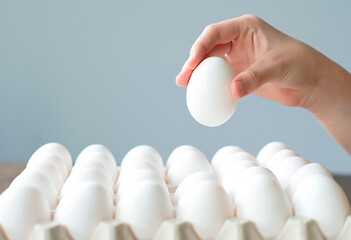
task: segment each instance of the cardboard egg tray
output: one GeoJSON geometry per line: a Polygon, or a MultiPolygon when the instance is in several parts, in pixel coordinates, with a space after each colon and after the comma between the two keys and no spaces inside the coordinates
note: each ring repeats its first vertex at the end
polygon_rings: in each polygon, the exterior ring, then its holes
{"type": "MultiPolygon", "coordinates": [[[[227,219],[222,226],[215,240],[328,240],[322,233],[317,224],[313,219],[302,217],[291,217],[286,222],[284,226],[278,235],[272,239],[266,239],[261,236],[253,222],[244,219],[236,218],[227,219]]],[[[172,218],[164,221],[160,226],[153,239],[154,240],[201,240],[190,223],[176,218],[172,218]]],[[[90,240],[137,240],[132,230],[128,224],[115,220],[108,220],[100,223],[96,228],[90,240]]],[[[50,221],[36,224],[29,238],[31,240],[74,240],[64,226],[61,225],[54,221],[50,221]]],[[[346,220],[342,229],[335,240],[351,240],[351,215],[349,215],[346,220]]],[[[168,186],[170,193],[172,199],[176,188],[173,186],[168,186]]],[[[0,240],[8,240],[2,230],[0,228],[0,240]]]]}

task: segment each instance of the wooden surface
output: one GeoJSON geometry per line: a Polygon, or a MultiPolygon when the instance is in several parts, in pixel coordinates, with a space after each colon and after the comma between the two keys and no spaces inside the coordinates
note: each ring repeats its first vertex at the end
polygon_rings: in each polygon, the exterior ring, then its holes
{"type": "MultiPolygon", "coordinates": [[[[23,164],[10,164],[0,163],[0,193],[2,193],[9,185],[14,178],[24,169],[25,165],[23,164]]],[[[351,199],[351,175],[349,176],[345,176],[335,175],[334,177],[335,179],[341,186],[347,195],[350,201],[351,199]]]]}

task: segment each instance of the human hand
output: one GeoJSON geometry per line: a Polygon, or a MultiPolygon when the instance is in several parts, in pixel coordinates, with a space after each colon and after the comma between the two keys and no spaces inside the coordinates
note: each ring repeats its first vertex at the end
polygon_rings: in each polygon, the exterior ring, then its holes
{"type": "Polygon", "coordinates": [[[236,74],[230,85],[231,94],[238,99],[251,93],[277,102],[287,106],[296,106],[305,108],[313,114],[337,141],[351,154],[351,75],[344,69],[310,46],[279,31],[261,19],[251,15],[246,15],[231,19],[207,26],[192,46],[189,57],[176,79],[177,86],[186,87],[194,69],[207,57],[216,56],[224,58],[231,66],[236,74]]]}

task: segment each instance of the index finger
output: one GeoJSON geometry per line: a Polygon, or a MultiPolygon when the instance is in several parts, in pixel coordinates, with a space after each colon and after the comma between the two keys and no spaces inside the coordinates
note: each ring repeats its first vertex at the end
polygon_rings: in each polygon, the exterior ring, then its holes
{"type": "Polygon", "coordinates": [[[217,45],[221,44],[225,44],[231,41],[239,36],[242,28],[242,17],[238,17],[207,26],[202,33],[195,42],[192,47],[190,53],[189,59],[185,63],[181,71],[177,77],[177,84],[180,86],[186,86],[193,70],[197,67],[206,55],[208,53],[217,45]]]}

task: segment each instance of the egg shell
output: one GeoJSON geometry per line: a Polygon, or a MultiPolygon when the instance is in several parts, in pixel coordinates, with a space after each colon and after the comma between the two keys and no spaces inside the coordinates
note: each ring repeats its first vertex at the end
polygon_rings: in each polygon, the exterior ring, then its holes
{"type": "Polygon", "coordinates": [[[59,157],[61,161],[63,161],[68,174],[71,171],[72,167],[72,158],[67,148],[61,144],[57,143],[47,143],[35,151],[31,157],[28,163],[36,160],[32,160],[39,158],[44,157],[47,155],[55,155],[59,157]]]}
{"type": "Polygon", "coordinates": [[[245,169],[240,173],[237,176],[233,182],[231,182],[231,184],[230,188],[226,190],[230,198],[234,201],[235,201],[237,189],[243,181],[245,181],[246,178],[249,178],[258,175],[263,175],[267,177],[271,178],[279,184],[278,180],[277,179],[273,173],[269,170],[268,169],[261,166],[252,166],[245,169]]]}
{"type": "Polygon", "coordinates": [[[277,164],[275,168],[272,169],[273,174],[274,173],[278,180],[282,188],[285,190],[288,184],[290,179],[294,174],[297,170],[309,163],[306,159],[297,156],[293,156],[283,160],[281,163],[277,164]]]}
{"type": "Polygon", "coordinates": [[[121,171],[129,164],[134,164],[138,162],[143,161],[153,164],[158,170],[159,174],[163,177],[164,177],[164,168],[163,164],[161,165],[157,159],[153,156],[153,154],[146,152],[135,151],[127,154],[122,161],[121,166],[121,171]]]}
{"type": "MultiPolygon", "coordinates": [[[[76,164],[82,160],[80,159],[85,159],[86,157],[92,154],[99,153],[103,153],[109,156],[109,158],[114,160],[114,157],[110,150],[105,146],[100,144],[92,144],[83,149],[78,156],[75,163],[76,164]]],[[[114,163],[116,163],[115,160],[114,163]]]]}
{"type": "Polygon", "coordinates": [[[164,172],[160,172],[160,170],[153,164],[149,162],[145,161],[137,161],[133,162],[132,162],[129,164],[124,166],[123,169],[121,168],[120,174],[119,178],[117,182],[117,188],[123,183],[124,179],[125,178],[134,172],[143,169],[147,169],[153,171],[158,174],[163,178],[164,178],[164,172]]]}
{"type": "Polygon", "coordinates": [[[333,179],[333,178],[330,172],[322,165],[318,163],[309,163],[297,170],[291,178],[290,178],[286,191],[291,200],[292,199],[293,199],[295,192],[297,188],[305,177],[306,177],[313,174],[322,174],[333,179]]]}
{"type": "Polygon", "coordinates": [[[223,177],[228,168],[237,162],[243,160],[249,160],[255,163],[257,163],[256,159],[252,154],[245,152],[237,152],[229,155],[223,160],[219,166],[217,173],[219,180],[222,180],[223,177]]]}
{"type": "Polygon", "coordinates": [[[347,216],[350,214],[350,205],[344,192],[340,186],[330,177],[320,174],[314,174],[304,178],[298,187],[294,195],[293,204],[296,216],[302,216],[311,218],[315,220],[324,234],[329,239],[334,239],[341,229],[347,216]]]}
{"type": "Polygon", "coordinates": [[[221,180],[222,185],[227,192],[231,192],[230,191],[234,186],[236,186],[237,182],[239,179],[240,174],[244,172],[247,169],[251,167],[257,166],[257,164],[252,161],[248,160],[241,160],[240,161],[236,161],[233,165],[229,166],[223,174],[222,181],[221,180]]]}
{"type": "Polygon", "coordinates": [[[130,189],[136,184],[142,181],[146,181],[146,180],[150,181],[154,181],[161,184],[165,190],[166,191],[168,191],[166,184],[164,180],[160,175],[153,171],[146,169],[142,169],[134,172],[127,176],[124,180],[120,185],[117,192],[117,203],[120,199],[122,195],[130,189]]]}
{"type": "Polygon", "coordinates": [[[245,152],[242,148],[235,146],[226,146],[224,147],[223,147],[216,152],[213,157],[211,163],[215,172],[217,173],[219,167],[222,161],[228,156],[233,153],[240,152],[245,152]]]}
{"type": "Polygon", "coordinates": [[[189,151],[200,152],[201,155],[203,153],[197,148],[193,146],[189,145],[181,145],[174,149],[169,156],[167,161],[166,166],[167,172],[170,166],[171,166],[172,162],[176,161],[180,158],[182,158],[184,154],[189,151]]]}
{"type": "Polygon", "coordinates": [[[119,201],[116,208],[116,219],[122,222],[129,224],[133,232],[138,239],[152,239],[161,223],[165,220],[173,217],[173,209],[169,195],[159,183],[153,181],[149,181],[142,181],[132,186],[131,189],[122,196],[119,201]]]}
{"type": "Polygon", "coordinates": [[[273,155],[279,151],[285,149],[290,149],[287,145],[281,142],[271,142],[264,146],[260,151],[257,156],[257,160],[261,165],[266,166],[267,166],[268,162],[273,155]]]}
{"type": "Polygon", "coordinates": [[[193,72],[190,78],[187,89],[186,98],[188,110],[195,120],[201,124],[206,126],[213,127],[221,125],[227,121],[233,114],[237,105],[237,99],[232,96],[230,92],[230,83],[234,76],[234,72],[229,64],[223,59],[219,57],[211,57],[202,61],[193,72]]]}
{"type": "Polygon", "coordinates": [[[90,181],[78,185],[63,198],[60,201],[56,210],[55,217],[55,221],[64,226],[69,232],[73,239],[78,240],[88,240],[92,235],[97,225],[102,221],[113,219],[113,200],[110,194],[107,192],[105,187],[98,183],[90,181]]]}
{"type": "Polygon", "coordinates": [[[234,208],[225,191],[219,184],[213,181],[203,181],[197,183],[192,189],[184,194],[179,201],[177,209],[177,218],[190,222],[201,239],[207,240],[208,239],[214,239],[217,235],[225,220],[234,216],[234,208]]]}
{"type": "Polygon", "coordinates": [[[186,193],[188,191],[195,187],[198,182],[207,181],[207,180],[211,181],[218,182],[217,178],[212,174],[210,174],[206,172],[198,172],[191,174],[184,178],[179,185],[176,190],[174,194],[174,200],[175,204],[177,204],[182,195],[186,193]]]}
{"type": "Polygon", "coordinates": [[[60,193],[61,198],[65,195],[72,191],[72,189],[76,189],[74,187],[82,183],[87,182],[93,181],[102,185],[111,196],[111,198],[114,191],[114,186],[110,178],[102,171],[98,169],[94,168],[84,168],[69,177],[64,184],[60,193]]]}
{"type": "MultiPolygon", "coordinates": [[[[73,167],[69,177],[71,177],[77,173],[78,173],[83,169],[88,168],[92,168],[97,169],[101,171],[106,175],[109,177],[111,183],[114,184],[115,181],[114,176],[111,175],[111,172],[105,164],[101,163],[100,159],[94,158],[89,158],[81,162],[73,167]]],[[[116,168],[117,175],[118,177],[118,171],[116,168]]]]}
{"type": "Polygon", "coordinates": [[[188,151],[189,152],[184,152],[183,156],[176,161],[173,162],[168,171],[167,177],[168,183],[178,186],[183,179],[189,175],[196,172],[206,172],[210,174],[214,174],[212,168],[210,164],[204,155],[200,152],[188,151]]]}
{"type": "Polygon", "coordinates": [[[47,163],[54,165],[54,166],[59,172],[63,179],[66,179],[68,176],[68,172],[64,162],[62,160],[58,155],[54,154],[48,154],[34,154],[33,155],[28,162],[26,168],[37,168],[41,165],[47,163]]]}
{"type": "Polygon", "coordinates": [[[92,148],[87,147],[89,148],[84,149],[77,158],[75,165],[76,167],[80,165],[82,162],[95,160],[100,162],[105,165],[105,166],[109,172],[114,182],[116,182],[118,173],[117,166],[116,162],[111,152],[103,151],[97,152],[99,151],[94,151],[95,147],[90,147],[92,148]]]}
{"type": "Polygon", "coordinates": [[[23,172],[14,179],[9,188],[10,189],[17,188],[20,186],[29,185],[37,188],[40,190],[47,200],[51,209],[53,209],[56,207],[58,198],[58,193],[54,185],[48,177],[43,173],[39,171],[34,170],[32,171],[28,171],[24,170],[23,172]]]}
{"type": "Polygon", "coordinates": [[[60,192],[63,184],[64,183],[64,179],[61,173],[57,167],[55,166],[55,162],[46,161],[40,164],[34,164],[26,167],[25,171],[39,171],[47,176],[51,181],[54,185],[57,192],[60,192]]]}
{"type": "Polygon", "coordinates": [[[13,191],[6,191],[8,192],[1,195],[0,206],[0,224],[8,239],[15,240],[19,240],[28,239],[29,235],[33,229],[36,223],[44,222],[45,221],[49,221],[51,216],[49,204],[47,200],[40,190],[36,187],[29,185],[22,185],[24,186],[19,186],[13,191]]]}
{"type": "Polygon", "coordinates": [[[278,183],[271,178],[263,175],[257,175],[245,179],[239,187],[236,196],[236,209],[237,217],[240,218],[247,219],[255,223],[258,230],[264,238],[270,239],[277,235],[281,230],[287,219],[292,216],[292,208],[289,199],[278,183]]]}
{"type": "Polygon", "coordinates": [[[153,155],[153,156],[157,161],[159,166],[162,167],[164,166],[162,158],[160,154],[156,149],[151,146],[147,145],[140,145],[135,147],[128,152],[125,157],[126,157],[130,154],[139,153],[147,153],[153,155]]]}
{"type": "Polygon", "coordinates": [[[295,156],[298,156],[298,154],[294,151],[290,149],[284,149],[275,153],[269,160],[267,164],[267,168],[269,169],[273,169],[276,165],[280,164],[284,159],[295,156]]]}

